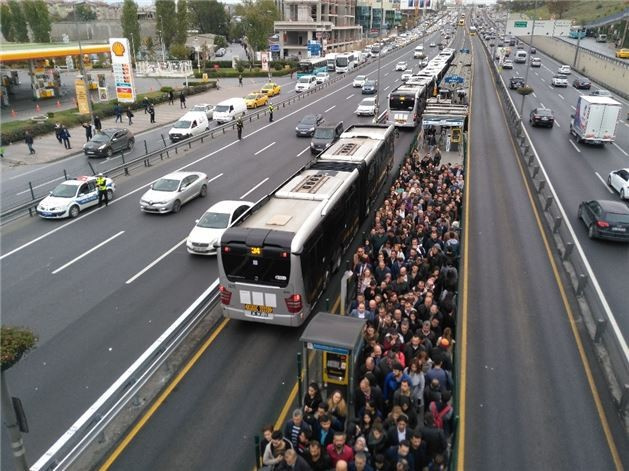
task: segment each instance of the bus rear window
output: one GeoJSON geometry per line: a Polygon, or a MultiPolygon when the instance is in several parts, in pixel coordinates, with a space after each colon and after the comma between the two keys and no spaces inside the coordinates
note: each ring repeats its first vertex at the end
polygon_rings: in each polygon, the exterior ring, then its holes
{"type": "Polygon", "coordinates": [[[290,277],[290,251],[277,248],[271,248],[265,247],[261,249],[261,255],[252,255],[252,250],[247,247],[240,247],[228,246],[222,247],[221,258],[223,267],[228,280],[232,282],[246,282],[281,287],[286,287],[290,277]]]}
{"type": "Polygon", "coordinates": [[[389,107],[391,110],[406,111],[412,111],[414,107],[415,101],[413,96],[400,97],[396,96],[391,96],[389,100],[389,107]]]}

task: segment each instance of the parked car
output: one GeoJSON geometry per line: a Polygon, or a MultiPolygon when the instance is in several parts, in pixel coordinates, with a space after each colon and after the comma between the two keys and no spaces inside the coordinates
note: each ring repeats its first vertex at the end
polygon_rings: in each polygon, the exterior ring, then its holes
{"type": "Polygon", "coordinates": [[[574,88],[578,89],[582,89],[589,90],[591,87],[591,83],[588,79],[582,78],[578,78],[578,77],[574,79],[572,84],[574,88]]]}
{"type": "Polygon", "coordinates": [[[140,200],[140,208],[142,212],[162,214],[170,212],[177,213],[183,205],[197,197],[206,197],[208,188],[208,178],[206,174],[201,172],[174,172],[159,179],[152,184],[149,190],[144,193],[140,200]]]}
{"type": "Polygon", "coordinates": [[[189,111],[174,123],[168,134],[171,142],[175,142],[201,134],[209,129],[209,122],[205,111],[189,111]]]}
{"type": "Polygon", "coordinates": [[[555,87],[567,87],[568,85],[568,81],[565,75],[557,74],[556,74],[552,77],[551,84],[555,87]]]}
{"type": "Polygon", "coordinates": [[[362,87],[367,79],[366,75],[357,75],[354,79],[352,85],[354,88],[361,87],[362,87]]]}
{"type": "Polygon", "coordinates": [[[355,111],[355,114],[359,116],[374,116],[376,113],[376,97],[369,97],[371,98],[366,98],[362,100],[355,111]]]}
{"type": "Polygon", "coordinates": [[[342,121],[334,125],[330,125],[320,126],[316,128],[310,144],[311,153],[316,155],[325,150],[338,140],[344,129],[343,121],[342,121]]]}
{"type": "Polygon", "coordinates": [[[517,89],[522,87],[526,84],[524,78],[517,76],[514,77],[511,77],[509,84],[509,88],[512,89],[517,89]]]}
{"type": "Polygon", "coordinates": [[[213,118],[213,114],[215,107],[215,105],[207,104],[197,104],[197,105],[192,106],[191,111],[201,111],[205,112],[207,117],[208,121],[211,121],[213,118]]]}
{"type": "Polygon", "coordinates": [[[83,145],[84,154],[89,157],[111,157],[114,153],[122,151],[132,151],[135,141],[133,134],[130,130],[122,128],[107,128],[97,132],[92,139],[83,145]]]}
{"type": "Polygon", "coordinates": [[[313,136],[316,127],[321,124],[324,120],[322,114],[308,114],[303,116],[297,125],[295,130],[298,137],[304,136],[313,136]]]}
{"type": "Polygon", "coordinates": [[[222,57],[226,54],[226,50],[224,48],[220,48],[215,52],[215,56],[218,57],[222,57]]]}
{"type": "Polygon", "coordinates": [[[533,57],[535,58],[530,58],[530,66],[533,67],[537,67],[537,68],[541,67],[541,59],[538,57],[533,57]]]}
{"type": "Polygon", "coordinates": [[[629,241],[629,207],[625,202],[606,200],[592,200],[583,202],[579,205],[578,216],[588,229],[588,237],[622,241],[629,241]]]}
{"type": "MultiPolygon", "coordinates": [[[[77,217],[81,211],[98,204],[98,190],[95,176],[80,176],[80,177],[69,179],[61,183],[44,198],[37,206],[36,211],[40,217],[48,219],[55,219],[68,217],[73,218],[77,217]]],[[[114,198],[115,184],[111,178],[106,177],[106,181],[108,200],[110,201],[114,198]]]]}
{"type": "Polygon", "coordinates": [[[559,68],[557,73],[559,74],[566,75],[570,75],[571,73],[571,69],[569,65],[561,65],[559,68]]]}
{"type": "Polygon", "coordinates": [[[242,98],[229,98],[219,103],[214,110],[214,119],[220,124],[226,123],[231,121],[235,121],[238,117],[244,117],[246,113],[247,107],[245,100],[242,98]]]}
{"type": "Polygon", "coordinates": [[[235,201],[225,200],[214,204],[197,220],[186,241],[187,250],[190,254],[201,255],[216,255],[218,246],[221,237],[225,230],[229,227],[249,209],[253,206],[253,202],[241,201],[235,201]]]}
{"type": "Polygon", "coordinates": [[[261,93],[252,93],[244,97],[247,108],[255,108],[266,105],[268,102],[268,95],[261,93]]]}
{"type": "Polygon", "coordinates": [[[270,82],[266,84],[261,88],[260,93],[266,94],[268,97],[272,97],[280,94],[281,92],[281,86],[276,83],[272,82],[270,82]]]}
{"type": "Polygon", "coordinates": [[[375,80],[366,80],[362,87],[361,93],[364,94],[374,94],[377,92],[378,86],[377,81],[375,80]]]}
{"type": "Polygon", "coordinates": [[[609,175],[607,181],[608,185],[619,193],[621,199],[625,200],[629,200],[629,168],[624,168],[612,171],[609,175]]]}
{"type": "Polygon", "coordinates": [[[529,121],[533,127],[537,126],[541,126],[554,127],[554,117],[553,113],[551,109],[539,107],[534,109],[530,112],[529,121]]]}
{"type": "Polygon", "coordinates": [[[321,84],[329,81],[330,77],[329,73],[327,72],[320,72],[316,74],[316,82],[317,84],[321,84]]]}
{"type": "Polygon", "coordinates": [[[407,62],[403,61],[401,61],[396,64],[395,69],[397,71],[405,71],[407,68],[407,62]]]}

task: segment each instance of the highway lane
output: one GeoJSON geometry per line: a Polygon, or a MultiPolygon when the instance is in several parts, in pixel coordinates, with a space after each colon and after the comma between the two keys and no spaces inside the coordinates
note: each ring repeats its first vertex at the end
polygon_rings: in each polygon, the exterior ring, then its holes
{"type": "MultiPolygon", "coordinates": [[[[195,149],[182,159],[174,159],[121,180],[118,199],[108,208],[87,213],[85,217],[63,228],[63,222],[34,220],[13,225],[1,235],[5,257],[2,263],[3,311],[6,322],[32,326],[40,335],[40,347],[8,373],[12,391],[22,398],[29,416],[37,417],[26,440],[28,453],[37,457],[153,340],[217,276],[213,259],[197,259],[186,255],[183,245],[177,248],[158,264],[129,285],[125,282],[185,238],[197,216],[213,202],[221,199],[242,197],[265,178],[270,178],[245,198],[256,200],[275,187],[310,158],[307,154],[296,157],[307,145],[307,141],[293,136],[296,117],[309,112],[323,112],[351,94],[340,88],[350,83],[347,78],[324,93],[343,90],[331,95],[316,94],[300,106],[312,105],[290,117],[286,115],[300,108],[291,107],[281,111],[272,125],[262,121],[245,130],[243,142],[226,139],[223,144],[227,149],[215,148],[212,156],[193,165],[194,169],[207,171],[211,177],[223,174],[211,184],[208,198],[190,203],[178,215],[162,217],[139,214],[138,201],[143,190],[132,192],[167,172],[209,155],[206,149],[195,149]],[[83,259],[55,275],[51,273],[85,251],[121,232],[126,231],[83,259]],[[33,237],[42,236],[54,226],[60,230],[17,252],[9,253],[33,237]],[[269,143],[272,135],[277,142],[273,150],[251,157],[269,143]]],[[[353,120],[352,113],[361,97],[357,94],[343,107],[333,108],[335,119],[344,119],[347,125],[353,120]]],[[[411,47],[382,58],[383,66],[392,67],[400,54],[411,55],[411,47]]],[[[391,75],[381,81],[384,86],[398,77],[391,75]]]]}
{"type": "Polygon", "coordinates": [[[613,469],[614,464],[578,350],[560,289],[560,281],[554,276],[545,241],[539,228],[517,161],[481,44],[474,40],[475,75],[472,102],[471,148],[467,187],[469,192],[469,226],[467,230],[467,300],[463,306],[467,328],[465,364],[467,382],[463,400],[464,453],[458,469],[613,469]]]}

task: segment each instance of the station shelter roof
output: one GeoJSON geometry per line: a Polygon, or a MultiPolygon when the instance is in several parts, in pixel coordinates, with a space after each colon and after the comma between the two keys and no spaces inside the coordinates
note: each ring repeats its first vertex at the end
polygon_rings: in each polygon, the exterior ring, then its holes
{"type": "MultiPolygon", "coordinates": [[[[4,63],[29,60],[44,59],[58,57],[80,55],[79,45],[75,42],[63,43],[5,43],[0,44],[0,62],[4,63]]],[[[109,43],[85,43],[81,42],[81,53],[86,54],[109,53],[110,49],[109,43]]]]}

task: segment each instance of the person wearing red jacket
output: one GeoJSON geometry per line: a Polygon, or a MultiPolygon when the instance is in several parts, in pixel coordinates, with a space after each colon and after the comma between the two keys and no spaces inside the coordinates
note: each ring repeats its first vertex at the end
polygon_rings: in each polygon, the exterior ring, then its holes
{"type": "Polygon", "coordinates": [[[333,466],[336,466],[337,461],[343,460],[348,463],[353,461],[354,455],[352,448],[346,444],[346,437],[345,433],[341,432],[335,432],[333,439],[333,443],[329,444],[326,449],[327,452],[330,457],[333,466]]]}

